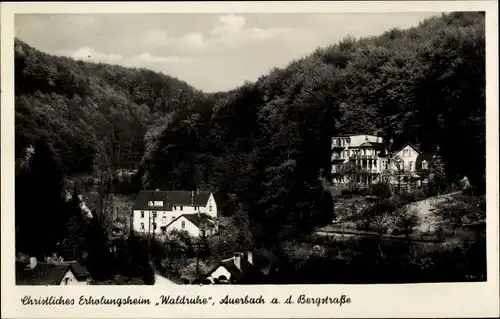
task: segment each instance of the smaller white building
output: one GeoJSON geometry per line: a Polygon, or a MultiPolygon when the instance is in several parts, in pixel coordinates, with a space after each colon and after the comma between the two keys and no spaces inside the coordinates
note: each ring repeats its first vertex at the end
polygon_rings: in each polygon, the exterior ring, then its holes
{"type": "Polygon", "coordinates": [[[190,215],[201,216],[206,219],[215,220],[218,214],[217,207],[213,193],[206,191],[177,191],[143,190],[138,195],[133,210],[133,214],[132,227],[135,232],[150,234],[160,234],[164,231],[167,231],[167,224],[170,229],[182,228],[183,222],[186,229],[194,234],[196,231],[193,225],[193,220],[197,220],[197,217],[187,218],[185,216],[190,215]],[[182,219],[176,220],[183,215],[182,219]]]}
{"type": "Polygon", "coordinates": [[[16,285],[23,285],[88,285],[88,281],[90,278],[90,274],[85,267],[76,262],[51,263],[45,262],[38,262],[35,257],[31,257],[28,262],[20,261],[16,261],[16,285]]]}
{"type": "Polygon", "coordinates": [[[167,225],[162,227],[162,233],[167,233],[174,230],[182,231],[186,231],[190,236],[195,237],[199,237],[203,233],[208,236],[212,235],[217,231],[217,227],[215,222],[211,216],[205,213],[199,213],[197,214],[183,214],[178,217],[167,225]]]}

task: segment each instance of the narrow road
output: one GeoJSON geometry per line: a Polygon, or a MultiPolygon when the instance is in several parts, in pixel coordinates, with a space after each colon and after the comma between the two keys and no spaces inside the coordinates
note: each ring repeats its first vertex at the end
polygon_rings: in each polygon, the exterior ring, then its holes
{"type": "Polygon", "coordinates": [[[167,285],[177,285],[176,283],[162,276],[157,273],[155,273],[155,283],[154,285],[164,286],[167,285]]]}
{"type": "Polygon", "coordinates": [[[420,218],[420,224],[417,230],[421,232],[430,232],[434,231],[437,226],[438,221],[434,212],[436,205],[443,202],[448,199],[452,196],[461,192],[455,192],[453,193],[445,194],[438,196],[431,197],[426,199],[408,204],[409,209],[414,209],[420,218]]]}

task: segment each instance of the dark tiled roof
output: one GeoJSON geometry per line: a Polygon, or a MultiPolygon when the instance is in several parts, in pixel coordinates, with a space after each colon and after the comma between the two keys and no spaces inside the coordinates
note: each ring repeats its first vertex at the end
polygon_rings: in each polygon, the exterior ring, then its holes
{"type": "Polygon", "coordinates": [[[137,197],[136,202],[133,209],[136,210],[172,210],[172,205],[177,205],[190,206],[194,201],[194,205],[205,206],[207,203],[211,193],[207,191],[194,192],[190,191],[162,191],[144,190],[139,193],[137,197]],[[152,207],[148,206],[148,201],[162,201],[163,205],[159,207],[152,207]]]}
{"type": "Polygon", "coordinates": [[[364,142],[358,147],[363,148],[373,148],[378,150],[382,150],[385,149],[385,145],[383,143],[373,142],[364,142]]]}
{"type": "Polygon", "coordinates": [[[377,134],[367,133],[346,133],[342,134],[339,134],[332,137],[343,137],[360,136],[367,136],[365,135],[372,136],[377,136],[377,134]]]}
{"type": "Polygon", "coordinates": [[[16,262],[16,285],[59,285],[64,276],[69,268],[69,264],[54,264],[38,262],[35,268],[31,269],[27,268],[28,264],[21,262],[16,262]]]}
{"type": "Polygon", "coordinates": [[[237,280],[235,281],[242,282],[250,282],[255,279],[260,279],[263,275],[261,271],[256,267],[248,262],[245,257],[240,257],[240,269],[235,264],[233,258],[221,261],[214,269],[209,272],[206,276],[208,276],[214,271],[221,266],[227,269],[231,276],[237,280]]]}
{"type": "Polygon", "coordinates": [[[70,262],[70,266],[73,273],[77,279],[83,279],[89,276],[90,276],[90,274],[87,269],[77,262],[70,262]]]}
{"type": "Polygon", "coordinates": [[[393,148],[396,150],[393,153],[395,154],[399,152],[404,148],[407,146],[411,146],[416,152],[420,154],[421,152],[417,147],[410,143],[404,143],[401,147],[397,148],[393,148]]]}
{"type": "Polygon", "coordinates": [[[212,222],[212,217],[209,215],[205,213],[190,213],[188,214],[183,214],[179,216],[176,219],[172,220],[168,225],[164,226],[167,227],[179,219],[183,217],[190,221],[192,223],[199,228],[202,223],[205,222],[209,222],[208,225],[212,225],[209,223],[212,222]]]}
{"type": "Polygon", "coordinates": [[[211,222],[212,220],[211,216],[205,213],[194,213],[192,214],[183,214],[182,216],[189,220],[191,222],[198,227],[204,222],[211,222]]]}
{"type": "Polygon", "coordinates": [[[425,152],[421,152],[417,157],[415,166],[417,170],[421,170],[422,168],[422,163],[424,160],[428,162],[429,169],[433,162],[433,154],[431,153],[425,152]]]}
{"type": "Polygon", "coordinates": [[[84,279],[90,275],[86,268],[81,265],[77,262],[71,262],[67,263],[55,264],[44,262],[37,262],[35,269],[28,269],[29,262],[16,261],[16,285],[59,285],[64,276],[68,270],[71,270],[77,279],[84,279]]]}

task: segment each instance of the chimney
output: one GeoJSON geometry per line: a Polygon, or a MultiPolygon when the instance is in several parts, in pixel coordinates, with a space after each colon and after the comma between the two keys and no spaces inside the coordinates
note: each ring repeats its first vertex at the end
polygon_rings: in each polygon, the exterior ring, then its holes
{"type": "Polygon", "coordinates": [[[37,264],[37,260],[36,257],[30,257],[29,263],[29,267],[30,269],[34,269],[35,268],[37,264]]]}
{"type": "Polygon", "coordinates": [[[250,251],[248,251],[247,254],[247,260],[249,263],[253,265],[253,253],[250,251]]]}
{"type": "Polygon", "coordinates": [[[241,253],[234,253],[233,256],[234,263],[236,267],[240,270],[241,270],[241,253]]]}

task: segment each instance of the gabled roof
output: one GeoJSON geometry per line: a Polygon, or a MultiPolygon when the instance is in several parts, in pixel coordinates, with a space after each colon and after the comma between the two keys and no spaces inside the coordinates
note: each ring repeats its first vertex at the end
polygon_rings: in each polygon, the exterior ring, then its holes
{"type": "Polygon", "coordinates": [[[164,227],[166,228],[179,219],[184,218],[185,218],[195,225],[195,226],[199,228],[205,221],[210,226],[213,221],[213,220],[211,216],[205,213],[190,213],[186,214],[183,214],[179,216],[173,220],[168,224],[164,227]]]}
{"type": "Polygon", "coordinates": [[[433,156],[434,154],[426,152],[422,152],[417,156],[416,163],[416,169],[418,170],[422,169],[422,163],[425,159],[429,165],[429,169],[433,161],[433,156]]]}
{"type": "Polygon", "coordinates": [[[189,206],[194,205],[201,206],[205,206],[210,198],[211,192],[207,191],[166,191],[144,190],[139,192],[133,210],[172,210],[172,206],[176,205],[189,206]],[[162,201],[162,206],[152,207],[148,206],[148,201],[162,201]]]}
{"type": "Polygon", "coordinates": [[[86,268],[79,263],[75,261],[69,263],[70,265],[70,267],[74,275],[77,279],[84,279],[91,275],[90,274],[86,268]]]}
{"type": "Polygon", "coordinates": [[[258,268],[253,265],[244,257],[240,257],[240,269],[235,264],[233,258],[223,260],[218,264],[210,271],[204,276],[207,277],[209,276],[217,269],[222,266],[230,273],[232,277],[236,279],[238,282],[249,281],[253,279],[261,279],[264,275],[258,268]]]}
{"type": "Polygon", "coordinates": [[[344,137],[361,136],[375,136],[380,137],[380,136],[375,134],[359,133],[348,133],[344,134],[339,134],[331,137],[334,137],[332,138],[344,137]]]}
{"type": "Polygon", "coordinates": [[[392,153],[394,153],[394,154],[398,153],[403,150],[406,146],[410,146],[419,154],[422,152],[416,147],[414,145],[410,143],[406,143],[396,151],[392,153]]]}
{"type": "Polygon", "coordinates": [[[90,275],[86,268],[81,265],[77,262],[55,264],[44,262],[37,262],[35,268],[31,269],[27,267],[29,263],[20,261],[16,261],[16,285],[59,285],[64,277],[68,270],[71,270],[74,276],[78,279],[82,280],[90,275]]]}
{"type": "Polygon", "coordinates": [[[365,142],[358,146],[360,148],[373,148],[378,150],[382,150],[386,148],[385,147],[383,143],[373,142],[365,142]]]}
{"type": "Polygon", "coordinates": [[[64,276],[69,269],[69,264],[56,264],[44,263],[38,262],[35,268],[31,269],[27,268],[27,263],[20,262],[16,262],[16,285],[59,285],[64,276]]]}

